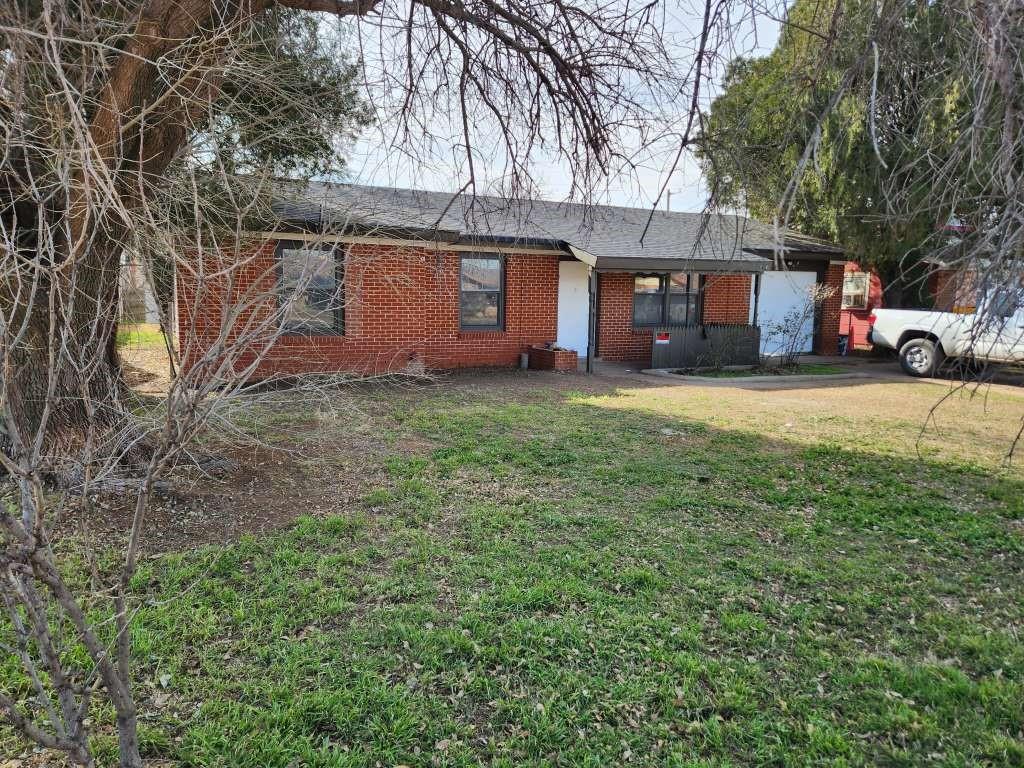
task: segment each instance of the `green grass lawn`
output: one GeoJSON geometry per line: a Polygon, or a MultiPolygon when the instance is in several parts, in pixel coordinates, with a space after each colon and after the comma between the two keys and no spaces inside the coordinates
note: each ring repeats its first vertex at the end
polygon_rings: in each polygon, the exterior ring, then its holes
{"type": "Polygon", "coordinates": [[[127,324],[119,327],[116,342],[118,347],[154,347],[163,348],[165,343],[159,324],[151,323],[144,324],[127,324]]]}
{"type": "MultiPolygon", "coordinates": [[[[470,386],[456,383],[418,390],[387,389],[353,395],[360,406],[301,427],[315,438],[303,458],[304,494],[331,488],[352,461],[331,446],[362,428],[383,446],[362,460],[369,479],[358,504],[303,518],[278,533],[148,559],[134,586],[145,599],[134,633],[147,755],[191,766],[451,766],[1024,765],[1024,556],[1022,475],[998,464],[1024,400],[1002,396],[953,406],[964,427],[916,443],[924,412],[942,388],[897,384],[774,393],[688,387],[571,392],[577,377],[533,376],[534,386],[507,387],[512,375],[470,386]],[[834,398],[835,410],[814,409],[814,398],[834,398]],[[872,408],[888,396],[894,410],[872,408]]],[[[284,394],[259,433],[284,445],[293,441],[284,394]]],[[[114,744],[101,711],[98,743],[107,761],[114,744]]],[[[4,662],[0,687],[16,687],[10,662],[4,662]]],[[[0,734],[0,754],[19,748],[0,734]]]]}

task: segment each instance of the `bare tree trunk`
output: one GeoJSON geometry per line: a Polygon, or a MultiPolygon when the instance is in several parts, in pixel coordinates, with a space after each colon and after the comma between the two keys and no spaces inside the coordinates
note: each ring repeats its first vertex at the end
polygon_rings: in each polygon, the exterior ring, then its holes
{"type": "Polygon", "coordinates": [[[134,704],[133,702],[127,710],[118,712],[116,719],[119,747],[119,768],[142,768],[143,764],[140,753],[137,732],[137,718],[134,704]]]}
{"type": "Polygon", "coordinates": [[[41,196],[34,183],[41,173],[28,162],[7,165],[3,189],[21,208],[12,214],[22,231],[36,229],[35,241],[21,252],[17,279],[8,276],[0,285],[0,307],[21,331],[19,342],[8,350],[7,393],[15,427],[0,437],[0,448],[13,457],[37,452],[53,461],[56,476],[80,470],[78,458],[112,450],[129,464],[145,461],[144,437],[132,423],[116,352],[119,271],[122,252],[133,244],[131,222],[144,203],[153,183],[159,183],[216,92],[217,82],[202,68],[181,80],[173,92],[167,92],[158,70],[160,59],[187,42],[214,59],[224,50],[228,33],[267,7],[271,0],[235,0],[222,4],[205,0],[147,0],[138,11],[134,34],[111,67],[90,119],[78,124],[84,161],[68,178],[64,199],[38,206],[31,204],[41,196]],[[25,444],[24,435],[35,437],[41,443],[25,444]]]}
{"type": "Polygon", "coordinates": [[[119,255],[118,247],[110,241],[95,245],[88,257],[69,265],[66,271],[50,270],[47,276],[27,275],[37,281],[37,289],[26,296],[12,289],[11,282],[4,285],[0,303],[17,308],[14,315],[23,330],[20,342],[9,347],[6,397],[13,429],[8,429],[6,452],[17,460],[19,456],[39,455],[55,476],[68,476],[93,455],[102,455],[112,449],[123,453],[126,463],[137,463],[145,458],[144,442],[125,403],[125,390],[116,349],[119,255]],[[49,285],[40,284],[52,275],[49,285]]]}

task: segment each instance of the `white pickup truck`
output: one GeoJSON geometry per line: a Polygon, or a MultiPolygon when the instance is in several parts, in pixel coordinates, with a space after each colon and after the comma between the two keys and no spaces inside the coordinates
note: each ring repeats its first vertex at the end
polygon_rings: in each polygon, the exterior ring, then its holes
{"type": "Polygon", "coordinates": [[[934,376],[945,359],[950,358],[987,363],[1024,363],[1024,290],[1018,287],[1009,288],[999,287],[982,296],[974,313],[967,314],[933,311],[890,309],[875,309],[869,317],[870,330],[869,339],[872,344],[897,350],[901,366],[906,373],[916,377],[934,376]]]}

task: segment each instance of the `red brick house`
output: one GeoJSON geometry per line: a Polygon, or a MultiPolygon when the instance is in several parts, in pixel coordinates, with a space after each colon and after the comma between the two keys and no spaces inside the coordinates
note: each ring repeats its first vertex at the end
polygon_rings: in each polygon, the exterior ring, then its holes
{"type": "MultiPolygon", "coordinates": [[[[765,285],[801,274],[842,289],[842,253],[834,246],[786,232],[784,270],[773,270],[773,232],[768,226],[737,216],[711,216],[608,206],[584,207],[532,200],[511,206],[501,199],[339,184],[312,184],[274,204],[278,220],[229,253],[200,253],[193,269],[178,271],[176,308],[179,352],[186,367],[207,355],[224,333],[253,338],[252,374],[256,378],[295,373],[518,365],[521,353],[543,344],[575,351],[581,360],[600,359],[650,365],[653,341],[659,330],[683,327],[701,330],[722,325],[757,328],[760,309],[776,301],[765,285]],[[274,342],[260,347],[260,329],[274,342]]],[[[839,294],[816,316],[809,349],[833,355],[838,345],[839,294]]],[[[567,358],[535,352],[543,363],[567,358]]]]}
{"type": "MultiPolygon", "coordinates": [[[[975,312],[979,296],[985,287],[984,280],[992,265],[985,259],[967,259],[961,249],[963,235],[973,232],[973,227],[952,216],[940,230],[950,236],[943,254],[924,257],[921,262],[928,268],[926,286],[933,308],[937,310],[968,314],[975,312]]],[[[987,279],[992,280],[993,276],[988,274],[987,279]]]]}
{"type": "Polygon", "coordinates": [[[950,266],[940,261],[934,261],[927,277],[928,293],[935,309],[960,313],[970,313],[975,312],[979,288],[974,271],[950,266]]]}

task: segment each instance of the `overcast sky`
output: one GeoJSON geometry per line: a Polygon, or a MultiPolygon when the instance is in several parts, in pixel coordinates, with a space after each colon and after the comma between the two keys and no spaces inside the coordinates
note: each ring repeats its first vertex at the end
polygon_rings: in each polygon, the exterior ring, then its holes
{"type": "MultiPolygon", "coordinates": [[[[367,131],[349,153],[349,180],[360,183],[455,192],[466,179],[458,173],[461,157],[452,147],[459,141],[454,137],[436,142],[437,150],[412,162],[409,158],[387,150],[388,134],[394,126],[382,125],[367,131]]],[[[605,204],[648,207],[656,197],[678,146],[667,143],[654,151],[632,176],[623,175],[610,179],[600,196],[605,204]]],[[[730,51],[719,51],[723,62],[738,55],[762,55],[774,48],[779,32],[779,23],[763,16],[756,24],[742,23],[733,38],[730,51]]],[[[705,193],[699,168],[691,157],[685,157],[671,178],[668,188],[671,192],[671,209],[678,211],[699,211],[704,205],[705,193]]],[[[541,158],[535,166],[535,176],[543,198],[563,201],[570,190],[567,175],[557,163],[541,158]]],[[[690,31],[700,18],[697,8],[687,9],[684,5],[669,23],[668,33],[678,39],[677,48],[687,64],[692,57],[693,35],[690,31]]],[[[477,177],[484,179],[484,188],[501,173],[503,165],[497,158],[477,157],[477,177]]],[[[430,131],[443,138],[446,129],[434,124],[430,131]]],[[[705,94],[705,104],[714,96],[717,84],[705,94]]],[[[680,113],[686,109],[686,104],[680,106],[680,113]]]]}

